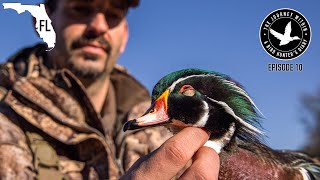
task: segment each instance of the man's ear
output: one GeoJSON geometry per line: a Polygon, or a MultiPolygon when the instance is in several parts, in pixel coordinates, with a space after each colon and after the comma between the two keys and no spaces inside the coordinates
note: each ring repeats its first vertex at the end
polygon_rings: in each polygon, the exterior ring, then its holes
{"type": "Polygon", "coordinates": [[[126,20],[125,19],[123,23],[124,23],[122,40],[120,49],[120,53],[123,53],[125,50],[126,46],[129,36],[128,24],[126,20]]]}

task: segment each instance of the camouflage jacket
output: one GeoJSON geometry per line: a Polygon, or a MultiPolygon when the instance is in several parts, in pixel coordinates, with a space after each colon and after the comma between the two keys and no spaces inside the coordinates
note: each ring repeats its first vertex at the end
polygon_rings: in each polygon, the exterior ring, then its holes
{"type": "Polygon", "coordinates": [[[111,76],[111,83],[105,103],[101,112],[97,113],[90,102],[82,84],[72,73],[65,69],[59,70],[54,70],[45,65],[46,53],[43,45],[36,45],[35,47],[23,49],[0,66],[0,179],[97,179],[115,179],[122,175],[137,159],[155,149],[166,140],[169,136],[166,130],[159,128],[148,129],[142,131],[122,132],[122,124],[130,119],[142,114],[149,105],[149,96],[147,90],[131,76],[120,66],[115,67],[111,76]]]}

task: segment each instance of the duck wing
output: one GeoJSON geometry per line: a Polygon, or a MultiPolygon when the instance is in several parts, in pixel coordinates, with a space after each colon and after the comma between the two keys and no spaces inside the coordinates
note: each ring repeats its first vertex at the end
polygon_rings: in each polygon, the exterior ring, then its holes
{"type": "Polygon", "coordinates": [[[282,40],[284,39],[284,35],[282,35],[282,34],[277,32],[270,28],[270,33],[277,38],[277,39],[282,40]]]}
{"type": "Polygon", "coordinates": [[[287,150],[281,150],[277,152],[285,159],[289,161],[288,164],[290,164],[290,166],[296,169],[298,169],[303,176],[304,180],[316,180],[320,179],[320,164],[319,164],[310,157],[300,152],[287,150]]]}
{"type": "Polygon", "coordinates": [[[307,155],[303,153],[295,151],[283,150],[273,150],[267,146],[263,144],[255,143],[249,143],[242,141],[237,140],[236,143],[237,148],[236,153],[226,158],[221,157],[222,165],[229,164],[232,156],[236,157],[234,162],[232,162],[236,164],[236,167],[242,167],[238,169],[232,173],[242,175],[248,172],[248,179],[277,179],[281,178],[292,179],[315,180],[320,180],[320,164],[316,161],[307,155]],[[227,163],[223,162],[227,160],[227,163]]]}
{"type": "Polygon", "coordinates": [[[292,29],[291,26],[291,21],[286,25],[285,30],[284,37],[290,37],[292,29]]]}

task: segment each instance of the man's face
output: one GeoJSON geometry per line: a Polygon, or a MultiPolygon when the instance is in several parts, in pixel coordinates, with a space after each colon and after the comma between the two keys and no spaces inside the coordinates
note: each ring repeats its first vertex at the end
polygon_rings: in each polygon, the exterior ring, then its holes
{"type": "Polygon", "coordinates": [[[90,1],[84,0],[58,0],[56,9],[53,12],[49,13],[51,19],[57,36],[57,40],[55,48],[51,51],[49,51],[49,57],[60,67],[69,68],[72,72],[81,77],[90,78],[94,78],[105,73],[110,73],[120,53],[124,51],[128,36],[127,23],[125,19],[125,10],[115,7],[114,3],[104,0],[94,0],[90,1]]]}

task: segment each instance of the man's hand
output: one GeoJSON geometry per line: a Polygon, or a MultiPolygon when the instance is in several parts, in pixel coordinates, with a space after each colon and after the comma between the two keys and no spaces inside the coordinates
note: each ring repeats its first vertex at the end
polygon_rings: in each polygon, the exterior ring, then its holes
{"type": "Polygon", "coordinates": [[[203,146],[209,137],[208,133],[200,128],[188,127],[169,139],[160,147],[152,153],[139,159],[128,171],[122,178],[123,179],[170,179],[176,175],[187,163],[191,159],[193,159],[192,165],[181,175],[180,179],[218,179],[220,161],[219,163],[219,155],[211,148],[203,146]]]}

